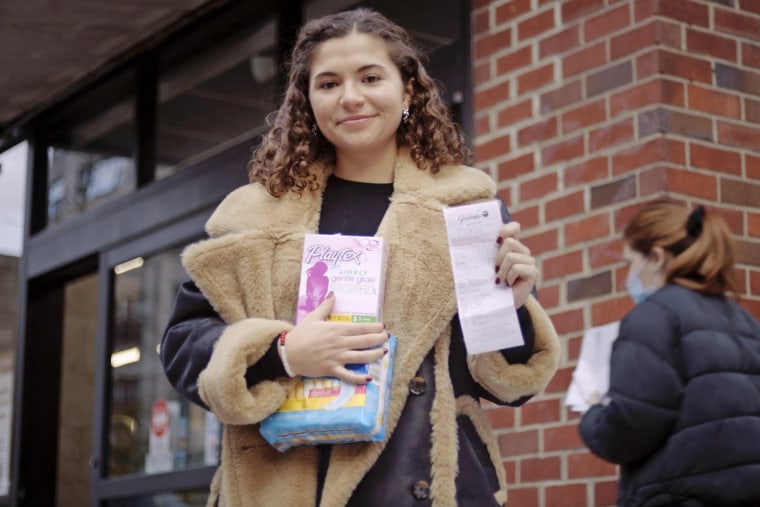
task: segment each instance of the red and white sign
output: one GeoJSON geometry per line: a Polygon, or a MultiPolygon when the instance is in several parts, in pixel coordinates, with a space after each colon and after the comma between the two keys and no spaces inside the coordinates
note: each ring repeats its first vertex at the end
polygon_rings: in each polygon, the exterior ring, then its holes
{"type": "Polygon", "coordinates": [[[150,429],[148,451],[145,457],[145,473],[154,473],[170,471],[174,468],[174,454],[172,450],[172,424],[179,420],[179,402],[162,400],[154,401],[151,411],[149,425],[150,429]]]}
{"type": "Polygon", "coordinates": [[[171,421],[171,417],[167,403],[165,400],[159,400],[154,402],[151,414],[150,425],[151,434],[157,437],[162,437],[167,430],[169,429],[171,421]]]}

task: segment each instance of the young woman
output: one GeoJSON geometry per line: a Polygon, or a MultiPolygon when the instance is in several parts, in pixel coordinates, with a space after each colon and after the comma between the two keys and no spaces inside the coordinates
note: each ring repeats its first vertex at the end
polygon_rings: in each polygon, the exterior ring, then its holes
{"type": "Polygon", "coordinates": [[[482,171],[463,165],[467,156],[461,132],[450,120],[438,89],[422,64],[420,54],[407,32],[372,10],[358,9],[307,22],[300,32],[294,48],[284,100],[249,165],[250,183],[227,196],[206,224],[209,238],[186,248],[182,259],[192,279],[181,288],[160,349],[167,376],[183,395],[214,412],[225,425],[221,464],[213,482],[209,505],[315,507],[422,506],[497,507],[507,501],[506,482],[497,444],[479,404],[480,397],[502,404],[520,405],[544,388],[558,367],[559,342],[550,321],[532,295],[538,272],[533,257],[519,239],[519,223],[505,223],[494,241],[500,245],[494,279],[512,286],[525,346],[472,356],[466,353],[458,317],[442,207],[495,198],[495,183],[482,171]],[[346,363],[369,363],[381,356],[389,333],[398,338],[385,442],[304,446],[278,452],[259,436],[258,423],[279,408],[299,376],[333,376],[348,383],[365,384],[368,379],[345,368],[346,363]],[[304,233],[382,236],[389,247],[383,323],[356,324],[325,321],[335,299],[331,296],[295,326],[294,322],[304,233]]]}
{"type": "Polygon", "coordinates": [[[733,248],[729,229],[720,217],[700,206],[692,210],[672,200],[658,200],[642,208],[624,230],[625,257],[629,262],[627,288],[637,305],[623,320],[612,351],[609,393],[583,415],[579,428],[584,441],[591,451],[607,461],[621,465],[618,500],[619,507],[668,506],[760,506],[760,324],[731,298],[735,290],[733,248]]]}

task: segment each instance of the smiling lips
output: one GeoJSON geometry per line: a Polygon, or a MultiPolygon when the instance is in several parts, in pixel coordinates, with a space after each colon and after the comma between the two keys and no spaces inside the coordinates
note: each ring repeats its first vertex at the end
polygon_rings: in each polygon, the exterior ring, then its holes
{"type": "Polygon", "coordinates": [[[348,124],[349,125],[353,124],[360,123],[373,117],[374,116],[368,115],[353,115],[355,116],[350,116],[342,119],[337,122],[338,125],[348,124]]]}

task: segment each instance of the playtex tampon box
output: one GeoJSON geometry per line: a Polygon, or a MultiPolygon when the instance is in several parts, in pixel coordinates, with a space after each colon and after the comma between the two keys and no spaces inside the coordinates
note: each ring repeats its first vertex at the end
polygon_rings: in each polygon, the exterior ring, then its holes
{"type": "Polygon", "coordinates": [[[386,245],[382,237],[331,235],[306,234],[304,243],[296,318],[296,323],[322,303],[327,294],[331,291],[335,293],[335,302],[328,320],[351,322],[377,322],[382,320],[387,254],[386,245]]]}
{"type": "MultiPolygon", "coordinates": [[[[293,446],[362,441],[383,441],[385,437],[385,416],[391,381],[396,340],[392,336],[385,345],[388,351],[381,359],[370,364],[349,364],[347,368],[371,377],[372,381],[365,385],[348,384],[333,377],[312,378],[302,377],[279,410],[264,420],[260,428],[262,436],[278,450],[283,451],[293,446]]],[[[331,290],[335,295],[335,303],[327,320],[358,323],[382,321],[383,301],[387,252],[383,239],[376,237],[313,234],[305,236],[296,323],[319,305],[331,290]]]]}
{"type": "Polygon", "coordinates": [[[396,347],[396,338],[391,336],[385,346],[389,351],[382,358],[369,364],[346,365],[350,369],[371,376],[373,380],[365,385],[357,385],[344,382],[332,377],[311,378],[303,377],[278,411],[263,420],[260,426],[260,433],[268,443],[280,451],[284,451],[294,446],[370,441],[381,442],[385,440],[387,423],[387,408],[393,372],[393,359],[396,347]]]}

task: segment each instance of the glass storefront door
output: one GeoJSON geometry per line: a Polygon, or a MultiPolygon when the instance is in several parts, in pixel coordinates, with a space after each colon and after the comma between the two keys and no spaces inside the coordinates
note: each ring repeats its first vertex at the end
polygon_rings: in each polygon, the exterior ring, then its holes
{"type": "Polygon", "coordinates": [[[180,262],[180,248],[173,247],[149,256],[131,258],[113,267],[113,320],[110,359],[110,415],[107,476],[111,477],[130,474],[151,474],[175,471],[195,466],[217,464],[220,425],[212,414],[180,397],[166,379],[158,357],[160,341],[171,311],[178,286],[187,276],[180,262]]]}

